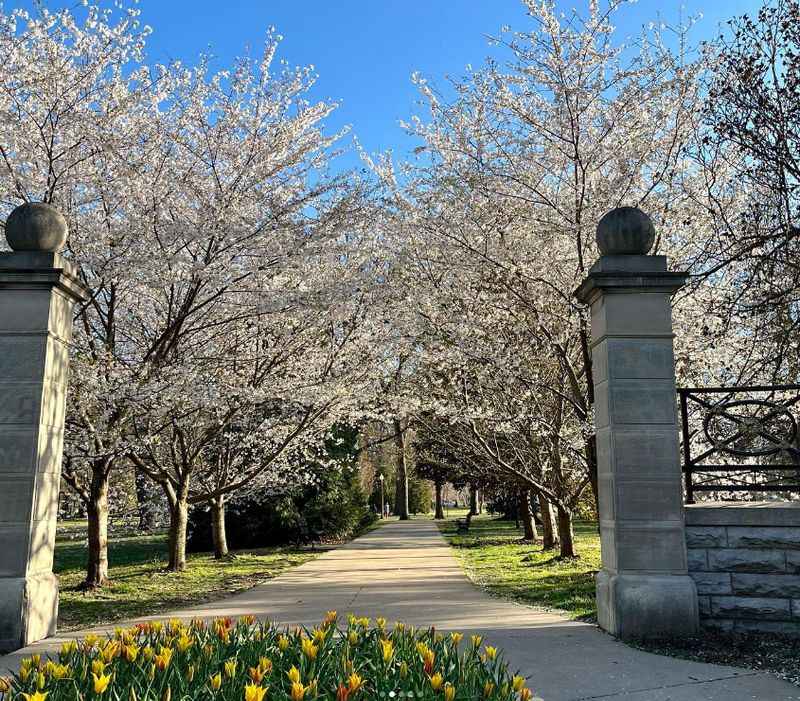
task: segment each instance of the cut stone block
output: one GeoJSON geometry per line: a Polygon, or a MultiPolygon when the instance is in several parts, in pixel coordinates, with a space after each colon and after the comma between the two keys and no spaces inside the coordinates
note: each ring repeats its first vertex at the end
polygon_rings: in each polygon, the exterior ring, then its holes
{"type": "Polygon", "coordinates": [[[750,548],[754,549],[763,548],[790,549],[800,550],[800,527],[736,527],[732,526],[728,529],[728,543],[731,548],[750,548]]]}
{"type": "Polygon", "coordinates": [[[722,618],[745,619],[790,620],[792,615],[790,599],[729,596],[711,596],[711,608],[712,616],[722,618]]]}
{"type": "Polygon", "coordinates": [[[687,546],[690,548],[725,548],[728,544],[726,530],[724,527],[710,526],[686,526],[686,534],[687,546]]]}
{"type": "Polygon", "coordinates": [[[731,595],[733,591],[731,583],[731,574],[727,573],[693,572],[690,571],[690,575],[695,582],[697,588],[698,594],[705,595],[731,595]]]}
{"type": "Polygon", "coordinates": [[[781,573],[786,572],[786,559],[783,552],[770,550],[717,549],[708,551],[708,567],[709,571],[726,572],[781,573]]]}
{"type": "Polygon", "coordinates": [[[796,598],[800,598],[800,576],[787,574],[732,574],[732,591],[737,595],[761,597],[796,598]]]}

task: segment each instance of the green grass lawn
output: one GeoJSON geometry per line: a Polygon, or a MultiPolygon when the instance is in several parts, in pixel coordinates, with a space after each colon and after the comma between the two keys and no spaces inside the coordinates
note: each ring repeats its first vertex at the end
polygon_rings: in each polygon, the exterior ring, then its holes
{"type": "Polygon", "coordinates": [[[66,630],[169,610],[219,598],[251,587],[276,576],[288,569],[316,557],[319,552],[289,548],[269,548],[235,553],[236,557],[229,560],[216,561],[210,554],[189,555],[187,571],[181,573],[165,573],[164,569],[167,559],[166,534],[116,538],[110,542],[109,551],[111,584],[102,590],[85,592],[78,589],[84,577],[86,547],[82,540],[70,540],[63,536],[80,528],[68,526],[61,530],[62,537],[56,541],[54,568],[60,582],[59,630],[66,630]]]}
{"type": "Polygon", "coordinates": [[[497,520],[481,516],[473,518],[469,534],[457,536],[455,520],[451,519],[439,524],[443,533],[454,549],[465,571],[471,580],[492,594],[526,603],[564,611],[571,617],[591,620],[596,616],[594,574],[600,567],[600,543],[595,522],[576,522],[575,527],[576,549],[579,555],[576,559],[560,560],[557,551],[543,551],[541,546],[521,543],[522,534],[513,521],[497,520]]]}

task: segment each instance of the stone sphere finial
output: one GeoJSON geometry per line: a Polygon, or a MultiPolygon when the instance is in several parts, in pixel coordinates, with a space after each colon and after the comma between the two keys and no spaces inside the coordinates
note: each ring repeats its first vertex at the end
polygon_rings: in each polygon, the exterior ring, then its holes
{"type": "Polygon", "coordinates": [[[57,252],[62,249],[67,239],[68,229],[66,218],[54,207],[45,203],[26,203],[15,208],[6,220],[5,229],[6,240],[11,248],[15,251],[34,251],[57,252]]]}
{"type": "Polygon", "coordinates": [[[596,231],[596,241],[602,255],[645,255],[650,251],[655,239],[655,228],[649,216],[638,208],[625,206],[613,209],[604,215],[599,221],[596,231]]]}

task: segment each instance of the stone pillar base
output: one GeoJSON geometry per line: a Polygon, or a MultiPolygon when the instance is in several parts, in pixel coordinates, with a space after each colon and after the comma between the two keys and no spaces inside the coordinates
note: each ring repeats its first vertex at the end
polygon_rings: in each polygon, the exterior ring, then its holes
{"type": "Polygon", "coordinates": [[[596,595],[598,610],[598,623],[604,630],[624,640],[686,636],[697,634],[699,627],[698,598],[695,584],[692,578],[687,575],[615,574],[602,569],[596,577],[596,595]]]}
{"type": "Polygon", "coordinates": [[[9,652],[26,646],[36,641],[55,634],[58,608],[58,580],[52,572],[46,572],[23,578],[0,577],[0,652],[9,652]]]}

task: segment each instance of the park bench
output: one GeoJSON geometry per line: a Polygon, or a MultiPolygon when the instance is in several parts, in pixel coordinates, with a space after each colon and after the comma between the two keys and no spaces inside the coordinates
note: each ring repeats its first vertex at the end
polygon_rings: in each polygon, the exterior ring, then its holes
{"type": "Polygon", "coordinates": [[[310,545],[313,551],[316,544],[321,544],[322,540],[322,534],[316,530],[310,528],[303,522],[295,531],[294,543],[297,547],[310,545]]]}
{"type": "Polygon", "coordinates": [[[456,523],[458,535],[463,535],[468,534],[471,523],[472,514],[470,513],[463,519],[457,519],[456,523]]]}

